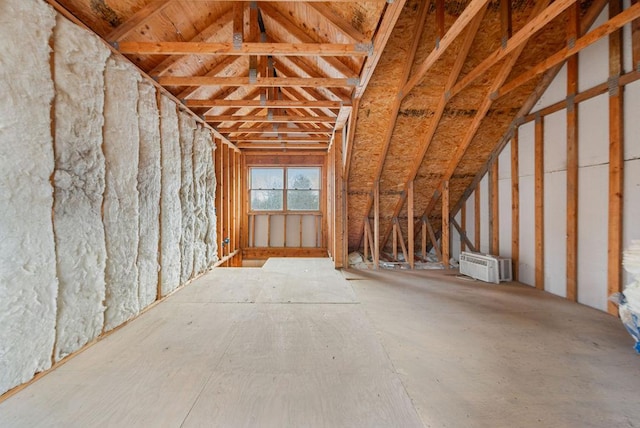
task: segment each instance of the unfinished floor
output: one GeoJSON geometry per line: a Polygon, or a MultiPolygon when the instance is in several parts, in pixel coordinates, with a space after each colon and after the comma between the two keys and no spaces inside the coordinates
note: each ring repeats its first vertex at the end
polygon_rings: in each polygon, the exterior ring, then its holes
{"type": "Polygon", "coordinates": [[[632,341],[616,318],[527,287],[516,285],[489,285],[457,278],[453,272],[417,271],[334,271],[328,259],[270,259],[263,268],[217,269],[170,297],[166,301],[0,404],[0,426],[7,427],[139,427],[249,426],[272,427],[409,427],[416,426],[439,427],[587,427],[640,426],[640,357],[631,350],[632,341]]]}

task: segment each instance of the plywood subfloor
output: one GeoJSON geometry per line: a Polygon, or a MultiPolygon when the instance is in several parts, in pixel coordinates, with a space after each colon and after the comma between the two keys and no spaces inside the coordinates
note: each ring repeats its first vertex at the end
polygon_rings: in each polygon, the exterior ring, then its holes
{"type": "Polygon", "coordinates": [[[336,272],[328,259],[270,259],[263,268],[223,268],[215,270],[17,394],[0,404],[0,426],[17,427],[150,427],[272,427],[415,427],[526,427],[533,426],[592,427],[639,426],[640,358],[631,349],[632,341],[616,318],[520,285],[495,286],[463,280],[441,271],[378,271],[336,272]]]}

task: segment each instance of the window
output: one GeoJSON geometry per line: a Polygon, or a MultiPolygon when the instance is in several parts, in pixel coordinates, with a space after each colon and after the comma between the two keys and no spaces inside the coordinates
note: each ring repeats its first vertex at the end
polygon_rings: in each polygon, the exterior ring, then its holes
{"type": "Polygon", "coordinates": [[[250,168],[250,205],[252,211],[320,211],[320,167],[291,167],[289,168],[250,168]]]}

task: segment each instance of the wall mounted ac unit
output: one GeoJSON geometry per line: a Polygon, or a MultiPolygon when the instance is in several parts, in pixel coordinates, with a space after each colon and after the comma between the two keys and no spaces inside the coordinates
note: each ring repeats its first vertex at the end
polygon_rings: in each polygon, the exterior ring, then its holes
{"type": "Polygon", "coordinates": [[[460,256],[460,264],[459,269],[460,273],[486,282],[499,283],[503,281],[512,281],[512,266],[510,258],[499,257],[470,252],[462,252],[460,256]]]}

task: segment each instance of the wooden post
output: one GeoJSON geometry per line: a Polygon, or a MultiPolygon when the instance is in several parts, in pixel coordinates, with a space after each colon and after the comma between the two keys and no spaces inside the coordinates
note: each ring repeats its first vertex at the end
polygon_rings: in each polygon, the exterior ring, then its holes
{"type": "Polygon", "coordinates": [[[511,186],[512,208],[512,237],[511,248],[513,268],[513,279],[517,281],[519,280],[519,211],[519,158],[518,128],[516,128],[511,142],[511,186]]]}
{"type": "Polygon", "coordinates": [[[437,30],[436,39],[436,48],[439,48],[440,42],[445,34],[445,0],[436,0],[436,32],[437,30]]]}
{"type": "Polygon", "coordinates": [[[476,248],[480,253],[481,249],[481,227],[480,208],[481,200],[480,183],[478,183],[474,192],[474,243],[476,248]]]}
{"type": "Polygon", "coordinates": [[[365,220],[363,226],[363,234],[364,238],[363,242],[364,248],[363,247],[364,255],[364,261],[368,263],[369,253],[368,249],[369,251],[368,238],[369,240],[367,224],[368,226],[368,218],[365,218],[365,220]]]}
{"type": "MultiPolygon", "coordinates": [[[[639,18],[632,21],[631,26],[632,50],[632,61],[633,67],[636,71],[640,71],[640,18],[639,18]]],[[[639,0],[631,0],[631,5],[635,5],[639,0]]]]}
{"type": "Polygon", "coordinates": [[[421,250],[422,258],[424,261],[428,261],[426,249],[427,251],[427,225],[425,217],[423,217],[422,220],[422,227],[421,236],[422,240],[421,245],[421,250]]]}
{"type": "Polygon", "coordinates": [[[436,237],[433,229],[431,225],[426,217],[423,217],[424,225],[425,223],[431,241],[434,249],[438,258],[442,263],[443,259],[442,253],[439,246],[438,245],[436,237]]]}
{"type": "MultiPolygon", "coordinates": [[[[573,55],[567,62],[567,148],[567,211],[566,270],[566,295],[568,300],[577,301],[578,221],[578,105],[575,101],[575,97],[578,92],[578,55],[573,55]]],[[[569,45],[574,43],[580,33],[579,12],[577,3],[568,9],[567,34],[569,45]]]]}
{"type": "Polygon", "coordinates": [[[500,251],[499,248],[499,176],[498,157],[492,164],[489,172],[490,184],[490,222],[491,244],[490,253],[498,256],[500,251]]]}
{"type": "Polygon", "coordinates": [[[392,243],[393,247],[392,252],[394,260],[397,261],[398,259],[398,241],[397,237],[398,235],[397,230],[397,226],[396,219],[395,216],[392,222],[392,243]]]}
{"type": "Polygon", "coordinates": [[[224,160],[223,162],[224,145],[221,140],[216,139],[215,164],[216,184],[216,218],[218,254],[219,259],[224,258],[224,252],[222,244],[223,240],[224,210],[223,206],[224,192],[224,174],[223,170],[224,160]]]}
{"type": "Polygon", "coordinates": [[[380,181],[376,181],[374,185],[374,246],[373,250],[374,258],[374,269],[379,269],[380,241],[380,229],[379,225],[380,207],[379,182],[380,181]]]}
{"type": "Polygon", "coordinates": [[[442,225],[441,238],[442,256],[443,262],[445,269],[449,269],[450,249],[450,244],[449,240],[450,236],[449,209],[449,180],[444,180],[442,187],[442,225]]]}
{"type": "Polygon", "coordinates": [[[512,15],[511,0],[500,0],[500,8],[501,30],[501,43],[503,48],[505,48],[508,40],[512,35],[512,15]]]}
{"type": "Polygon", "coordinates": [[[538,115],[535,121],[535,158],[534,162],[535,188],[535,285],[537,289],[544,290],[544,135],[543,118],[538,115]]]}
{"type": "MultiPolygon", "coordinates": [[[[461,223],[462,229],[466,235],[466,200],[462,202],[461,209],[461,223]]],[[[466,251],[466,243],[464,238],[461,234],[460,239],[460,245],[461,251],[466,251]]]]}
{"type": "MultiPolygon", "coordinates": [[[[623,87],[619,86],[618,80],[622,70],[622,39],[621,29],[609,35],[609,186],[608,235],[608,295],[622,291],[622,270],[623,202],[624,156],[623,127],[623,87]]],[[[622,9],[622,0],[609,0],[609,14],[610,18],[618,14],[622,9]]],[[[616,315],[618,311],[616,306],[612,302],[608,302],[608,309],[609,313],[616,315]]]]}
{"type": "Polygon", "coordinates": [[[408,229],[407,233],[408,237],[408,255],[410,268],[413,269],[415,268],[414,252],[415,251],[414,232],[414,184],[413,180],[409,182],[408,189],[408,229]]]}
{"type": "Polygon", "coordinates": [[[344,262],[345,257],[344,252],[344,238],[345,234],[344,227],[344,193],[343,189],[344,185],[342,173],[343,173],[343,154],[342,156],[343,146],[342,141],[344,132],[340,130],[336,132],[332,150],[334,154],[333,155],[334,166],[333,170],[335,187],[334,186],[335,209],[334,213],[335,221],[334,236],[333,240],[334,244],[334,268],[340,268],[345,267],[344,262]]]}

